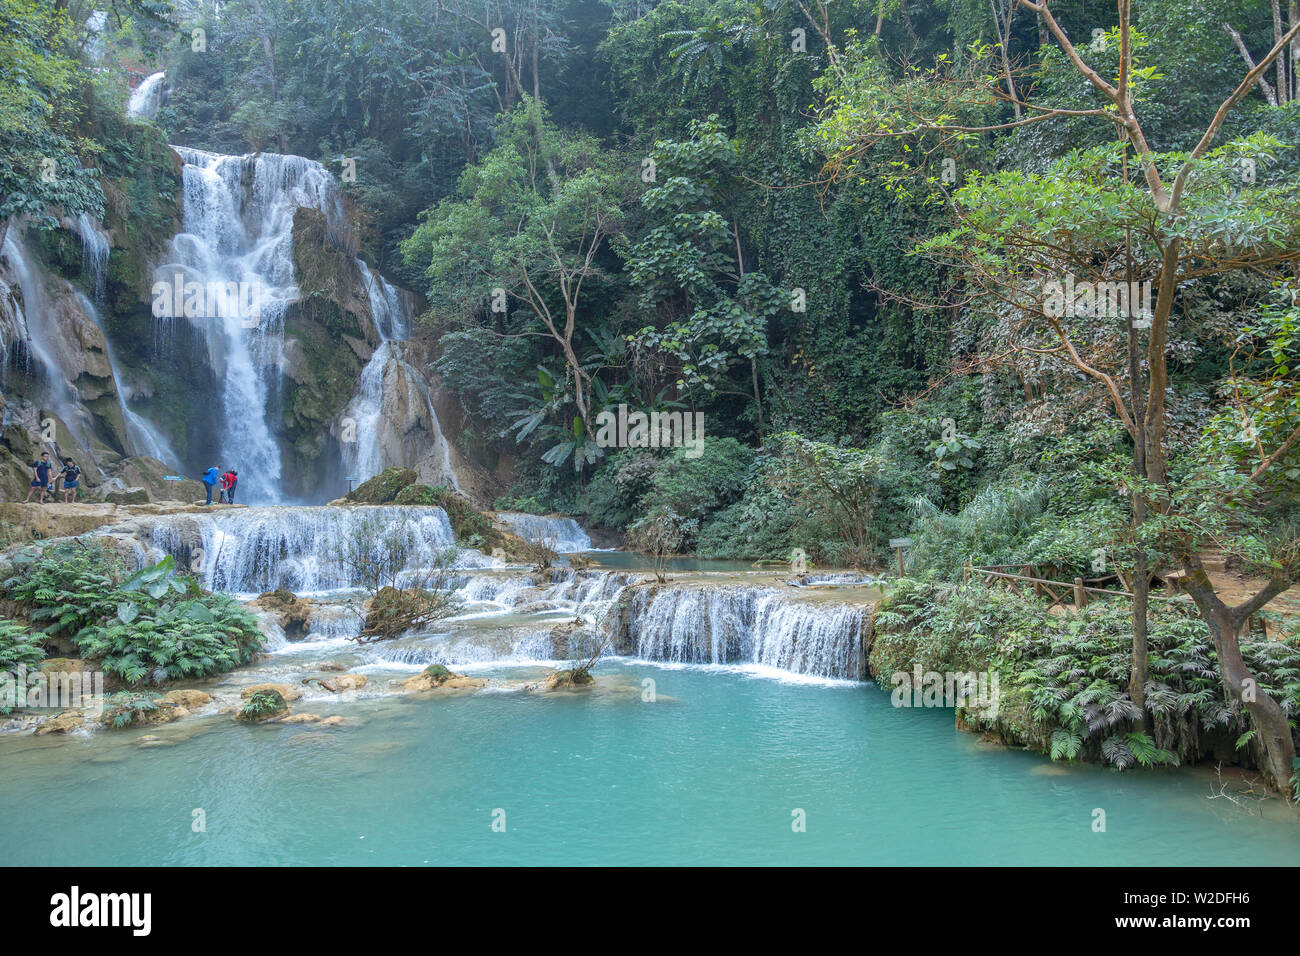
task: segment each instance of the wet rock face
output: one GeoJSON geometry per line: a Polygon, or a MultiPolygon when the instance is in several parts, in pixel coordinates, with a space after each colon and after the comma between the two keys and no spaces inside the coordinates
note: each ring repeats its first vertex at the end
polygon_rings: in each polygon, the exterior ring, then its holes
{"type": "Polygon", "coordinates": [[[274,613],[277,617],[286,639],[294,642],[303,640],[309,631],[314,605],[310,600],[299,597],[287,589],[279,589],[260,594],[257,599],[251,602],[251,606],[274,613]]]}

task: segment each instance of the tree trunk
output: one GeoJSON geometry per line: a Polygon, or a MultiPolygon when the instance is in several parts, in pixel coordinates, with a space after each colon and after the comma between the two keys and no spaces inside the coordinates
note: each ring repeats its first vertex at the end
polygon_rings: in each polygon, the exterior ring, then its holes
{"type": "MultiPolygon", "coordinates": [[[[1186,586],[1211,630],[1223,685],[1232,698],[1242,703],[1254,722],[1261,767],[1271,785],[1286,793],[1291,791],[1290,783],[1296,752],[1289,722],[1280,705],[1264,691],[1246,665],[1241,653],[1238,632],[1248,615],[1242,612],[1246,605],[1231,609],[1219,598],[1198,559],[1193,557],[1183,563],[1189,575],[1186,586]]],[[[1262,595],[1257,595],[1249,604],[1257,602],[1262,595]]]]}

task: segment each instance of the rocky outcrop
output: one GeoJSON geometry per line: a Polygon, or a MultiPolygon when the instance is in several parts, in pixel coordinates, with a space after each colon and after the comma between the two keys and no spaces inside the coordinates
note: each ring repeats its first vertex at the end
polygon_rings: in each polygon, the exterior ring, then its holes
{"type": "Polygon", "coordinates": [[[368,678],[364,675],[352,673],[344,673],[332,678],[325,678],[313,677],[307,678],[302,681],[304,685],[313,683],[325,690],[336,693],[361,689],[368,683],[368,678]]]}
{"type": "Polygon", "coordinates": [[[311,601],[299,597],[292,592],[284,589],[261,593],[254,601],[250,602],[250,606],[273,613],[276,617],[287,640],[294,642],[304,639],[308,632],[314,607],[311,601]]]}
{"type": "Polygon", "coordinates": [[[66,734],[81,728],[85,722],[84,716],[79,712],[64,712],[47,719],[37,726],[34,732],[37,736],[51,734],[66,734]]]}
{"type": "Polygon", "coordinates": [[[468,677],[452,672],[443,665],[434,664],[427,667],[418,675],[400,682],[400,686],[410,691],[453,690],[477,690],[486,684],[486,680],[468,677]]]}
{"type": "Polygon", "coordinates": [[[274,688],[282,685],[258,685],[259,689],[250,688],[244,692],[245,703],[237,713],[235,718],[241,721],[253,723],[262,723],[277,719],[288,713],[288,704],[284,695],[274,688]]]}

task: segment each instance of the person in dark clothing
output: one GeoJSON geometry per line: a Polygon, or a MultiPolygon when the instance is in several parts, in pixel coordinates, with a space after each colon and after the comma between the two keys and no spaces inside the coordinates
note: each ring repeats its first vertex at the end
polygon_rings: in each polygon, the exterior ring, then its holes
{"type": "Polygon", "coordinates": [[[64,498],[65,503],[69,503],[69,497],[71,494],[71,501],[75,503],[78,486],[78,480],[82,470],[74,463],[72,458],[66,456],[63,461],[62,476],[63,480],[64,498]]]}
{"type": "Polygon", "coordinates": [[[42,452],[40,458],[32,463],[32,479],[30,488],[25,501],[30,501],[33,492],[39,488],[41,492],[40,503],[45,503],[46,495],[49,491],[51,469],[52,465],[48,452],[42,452]]]}
{"type": "Polygon", "coordinates": [[[205,502],[206,506],[212,504],[213,487],[219,482],[219,469],[215,466],[211,466],[204,474],[201,479],[206,488],[207,499],[205,502]]]}
{"type": "Polygon", "coordinates": [[[223,477],[225,479],[227,503],[235,504],[235,491],[237,483],[237,471],[232,470],[226,473],[223,477]]]}

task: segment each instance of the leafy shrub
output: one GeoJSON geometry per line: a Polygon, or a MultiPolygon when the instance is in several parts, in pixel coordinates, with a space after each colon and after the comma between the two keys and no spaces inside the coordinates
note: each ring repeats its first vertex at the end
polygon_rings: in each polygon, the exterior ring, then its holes
{"type": "Polygon", "coordinates": [[[114,729],[121,729],[139,723],[146,722],[151,714],[158,710],[160,696],[151,692],[123,691],[112,695],[106,699],[103,716],[104,722],[114,729]]]}
{"type": "Polygon", "coordinates": [[[597,524],[613,527],[628,527],[656,508],[661,515],[674,515],[684,550],[690,550],[705,519],[740,499],[749,483],[756,453],[735,438],[705,438],[703,452],[697,457],[688,457],[688,449],[678,447],[665,455],[646,449],[626,449],[612,456],[592,480],[580,504],[590,519],[597,524]]]}
{"type": "MultiPolygon", "coordinates": [[[[996,718],[963,714],[971,725],[1033,747],[1055,759],[1089,758],[1118,768],[1193,761],[1214,748],[1216,740],[1244,746],[1252,735],[1249,718],[1223,691],[1210,634],[1192,607],[1180,602],[1153,604],[1148,635],[1150,656],[1146,703],[1152,734],[1140,730],[1140,714],[1127,693],[1132,644],[1130,610],[1126,602],[1097,601],[1080,613],[1053,615],[1036,597],[975,586],[951,587],[905,579],[876,608],[871,659],[872,675],[879,681],[919,664],[924,671],[993,671],[999,675],[1001,698],[996,718]]],[[[1300,639],[1242,643],[1243,656],[1260,684],[1293,717],[1300,712],[1300,639]]]]}
{"type": "Polygon", "coordinates": [[[34,668],[44,660],[46,654],[40,642],[40,636],[31,632],[29,628],[18,622],[7,620],[0,620],[0,672],[14,671],[19,667],[34,668]]]}
{"type": "Polygon", "coordinates": [[[251,721],[260,721],[286,710],[287,704],[281,694],[277,691],[269,689],[257,691],[251,694],[237,715],[241,719],[251,721]]]}
{"type": "Polygon", "coordinates": [[[227,595],[203,592],[194,576],[176,573],[172,556],[129,577],[121,558],[108,547],[76,543],[26,550],[14,558],[14,573],[3,585],[4,595],[19,604],[33,622],[47,622],[45,634],[69,636],[85,659],[101,659],[104,670],[131,684],[206,676],[249,663],[262,648],[263,639],[253,616],[227,595]]]}
{"type": "Polygon", "coordinates": [[[1039,530],[1048,501],[1047,491],[1041,482],[1034,478],[1019,477],[986,486],[958,514],[944,513],[924,497],[913,502],[915,520],[912,534],[913,544],[907,556],[910,571],[925,579],[953,581],[960,579],[963,566],[968,562],[975,565],[1007,564],[1029,562],[1028,540],[1039,530]]]}

